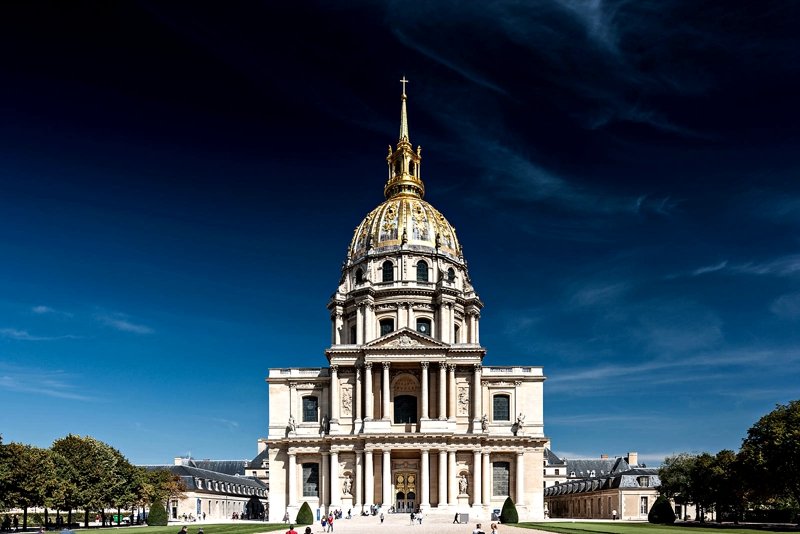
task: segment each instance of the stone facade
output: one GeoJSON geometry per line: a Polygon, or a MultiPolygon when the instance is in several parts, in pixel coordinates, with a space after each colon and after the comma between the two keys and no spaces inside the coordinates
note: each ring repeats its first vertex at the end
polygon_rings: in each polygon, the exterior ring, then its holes
{"type": "Polygon", "coordinates": [[[261,444],[268,446],[270,476],[270,507],[273,514],[294,516],[305,501],[314,509],[361,512],[373,505],[405,512],[421,509],[426,513],[471,512],[485,518],[511,496],[522,519],[543,519],[543,464],[545,443],[542,402],[544,377],[541,366],[484,366],[485,349],[480,345],[479,322],[483,305],[473,288],[455,231],[443,215],[422,199],[425,188],[420,177],[421,148],[413,149],[407,134],[406,95],[402,95],[400,141],[387,153],[388,177],[384,190],[386,200],[367,215],[354,232],[337,289],[328,305],[331,316],[331,346],[326,351],[328,366],[320,368],[282,368],[269,371],[269,435],[261,444]]]}

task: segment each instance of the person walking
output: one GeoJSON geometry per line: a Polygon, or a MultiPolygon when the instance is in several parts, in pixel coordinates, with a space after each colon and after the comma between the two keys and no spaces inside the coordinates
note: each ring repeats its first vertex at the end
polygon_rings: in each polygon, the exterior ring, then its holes
{"type": "Polygon", "coordinates": [[[491,523],[490,527],[491,529],[491,534],[498,534],[497,524],[495,523],[491,523]]]}
{"type": "Polygon", "coordinates": [[[289,525],[289,530],[285,533],[288,534],[297,534],[297,533],[294,529],[294,525],[292,524],[289,525]]]}
{"type": "Polygon", "coordinates": [[[476,527],[473,531],[472,534],[485,534],[484,531],[482,531],[480,522],[479,524],[478,522],[476,525],[476,527]]]}
{"type": "Polygon", "coordinates": [[[384,521],[385,516],[384,518],[384,514],[382,511],[380,514],[380,521],[382,525],[384,521]]]}

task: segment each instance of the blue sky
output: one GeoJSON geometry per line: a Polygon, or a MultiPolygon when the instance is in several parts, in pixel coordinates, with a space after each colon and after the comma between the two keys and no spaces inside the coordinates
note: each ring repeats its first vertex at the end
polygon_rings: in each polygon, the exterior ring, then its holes
{"type": "Polygon", "coordinates": [[[749,426],[776,405],[800,395],[800,181],[798,177],[800,46],[796,33],[800,9],[791,3],[539,1],[526,3],[357,3],[235,4],[221,12],[208,6],[149,3],[5,5],[0,8],[0,364],[0,431],[5,439],[45,446],[69,432],[92,435],[116,447],[138,464],[167,462],[177,455],[222,459],[252,458],[267,426],[267,370],[281,365],[322,366],[331,328],[326,308],[354,227],[382,198],[386,145],[397,140],[400,76],[408,76],[411,142],[422,145],[426,198],[455,225],[484,308],[481,330],[487,364],[541,364],[545,371],[545,430],[558,454],[581,458],[636,451],[651,464],[674,452],[737,449],[749,426]]]}

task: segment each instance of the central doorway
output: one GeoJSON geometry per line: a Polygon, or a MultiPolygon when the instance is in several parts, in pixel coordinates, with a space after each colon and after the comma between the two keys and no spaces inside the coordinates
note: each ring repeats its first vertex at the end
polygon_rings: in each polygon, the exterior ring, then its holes
{"type": "Polygon", "coordinates": [[[416,511],[418,506],[416,495],[416,487],[417,477],[416,472],[409,472],[396,472],[394,477],[395,487],[395,512],[400,513],[404,512],[408,513],[416,511]]]}

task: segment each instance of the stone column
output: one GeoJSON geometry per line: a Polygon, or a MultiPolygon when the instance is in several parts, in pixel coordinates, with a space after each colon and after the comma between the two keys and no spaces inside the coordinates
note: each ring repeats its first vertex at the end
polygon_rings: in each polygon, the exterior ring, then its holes
{"type": "Polygon", "coordinates": [[[408,303],[400,303],[397,308],[396,323],[396,330],[407,326],[410,326],[407,322],[408,317],[407,310],[408,303]]]}
{"type": "Polygon", "coordinates": [[[296,405],[295,407],[296,399],[296,383],[289,383],[289,415],[292,416],[296,411],[296,405]]]}
{"type": "Polygon", "coordinates": [[[491,475],[490,452],[483,452],[483,461],[482,465],[483,471],[483,475],[482,479],[483,485],[483,495],[482,502],[487,505],[490,503],[491,493],[491,475]]]}
{"type": "Polygon", "coordinates": [[[375,334],[375,330],[376,326],[375,322],[374,303],[367,303],[365,309],[365,343],[373,340],[378,337],[375,334]]]}
{"type": "Polygon", "coordinates": [[[364,307],[363,303],[358,303],[356,310],[356,342],[359,346],[364,343],[364,307]]]}
{"type": "Polygon", "coordinates": [[[475,506],[482,506],[482,476],[481,453],[479,450],[473,450],[473,472],[472,505],[475,506]]]}
{"type": "Polygon", "coordinates": [[[343,326],[343,315],[341,311],[337,311],[335,315],[334,326],[334,343],[338,345],[342,343],[341,335],[343,326]]]}
{"type": "Polygon", "coordinates": [[[480,315],[476,313],[474,320],[475,331],[474,336],[474,343],[478,344],[480,343],[479,338],[479,321],[480,315]]]}
{"type": "Polygon", "coordinates": [[[525,486],[524,481],[524,452],[517,452],[516,460],[516,499],[515,504],[519,506],[524,504],[524,490],[525,486]]]}
{"type": "Polygon", "coordinates": [[[382,505],[385,507],[389,507],[393,501],[391,493],[391,450],[383,450],[383,474],[382,478],[383,484],[383,492],[382,505]]]}
{"type": "Polygon", "coordinates": [[[421,454],[421,477],[422,479],[420,483],[421,491],[421,497],[420,506],[426,513],[430,505],[430,476],[429,453],[428,449],[422,449],[421,454]]]}
{"type": "Polygon", "coordinates": [[[331,394],[330,403],[332,421],[338,421],[339,417],[339,407],[341,400],[341,396],[339,390],[338,369],[338,365],[330,365],[331,385],[330,390],[331,394]]]}
{"type": "Polygon", "coordinates": [[[451,303],[442,303],[440,306],[440,329],[439,327],[441,341],[445,343],[450,343],[451,341],[450,335],[452,319],[451,313],[452,313],[451,303]]]}
{"type": "Polygon", "coordinates": [[[322,463],[319,475],[320,479],[319,480],[320,506],[323,510],[323,511],[328,509],[330,505],[330,493],[328,487],[330,467],[330,456],[329,452],[321,452],[322,459],[322,463]]]}
{"type": "Polygon", "coordinates": [[[474,364],[473,389],[473,397],[472,401],[473,407],[473,419],[474,423],[472,432],[477,433],[482,431],[479,422],[482,416],[482,393],[481,384],[482,368],[480,364],[474,364]]]}
{"type": "Polygon", "coordinates": [[[340,493],[339,464],[339,460],[338,451],[331,451],[330,456],[330,507],[340,507],[340,493]]]}
{"type": "Polygon", "coordinates": [[[372,380],[373,376],[372,367],[372,362],[366,362],[364,366],[365,388],[365,419],[374,420],[374,405],[373,384],[372,380]]]}
{"type": "Polygon", "coordinates": [[[448,479],[447,474],[448,470],[447,461],[447,450],[439,449],[439,468],[438,491],[438,507],[446,507],[448,498],[447,500],[448,479]]]}
{"type": "Polygon", "coordinates": [[[456,417],[456,393],[455,364],[448,364],[449,377],[449,381],[448,388],[449,395],[448,420],[454,421],[456,417]]]}
{"type": "Polygon", "coordinates": [[[362,470],[364,451],[362,450],[357,450],[355,456],[355,478],[353,482],[355,491],[350,490],[353,494],[355,499],[354,507],[357,511],[361,509],[364,502],[364,483],[362,470]]]}
{"type": "Polygon", "coordinates": [[[297,483],[296,454],[293,452],[289,452],[288,457],[289,457],[288,468],[288,507],[297,507],[297,483]]]}
{"type": "Polygon", "coordinates": [[[458,484],[456,469],[456,451],[452,450],[449,451],[448,472],[447,482],[448,484],[448,504],[451,506],[457,506],[458,484]]]}
{"type": "Polygon", "coordinates": [[[390,413],[390,393],[389,374],[390,362],[383,362],[383,370],[382,395],[382,419],[391,420],[390,413]]]}
{"type": "Polygon", "coordinates": [[[368,508],[371,504],[375,504],[374,493],[375,485],[373,463],[373,450],[365,450],[365,479],[364,483],[365,495],[365,504],[368,508]]]}
{"type": "Polygon", "coordinates": [[[429,365],[428,361],[421,362],[422,382],[422,398],[421,415],[421,419],[429,419],[429,395],[428,380],[429,376],[428,373],[429,365]]]}
{"type": "Polygon", "coordinates": [[[439,362],[439,420],[447,420],[447,399],[446,394],[447,390],[446,383],[446,366],[444,362],[439,362]]]}
{"type": "MultiPolygon", "coordinates": [[[[355,371],[355,386],[354,415],[356,424],[360,423],[362,419],[362,372],[360,366],[356,366],[355,371]]],[[[358,433],[361,429],[357,426],[354,431],[358,433]]]]}
{"type": "Polygon", "coordinates": [[[408,306],[407,312],[408,318],[408,326],[411,328],[416,330],[415,320],[414,322],[415,317],[413,307],[413,303],[409,303],[408,306]]]}

